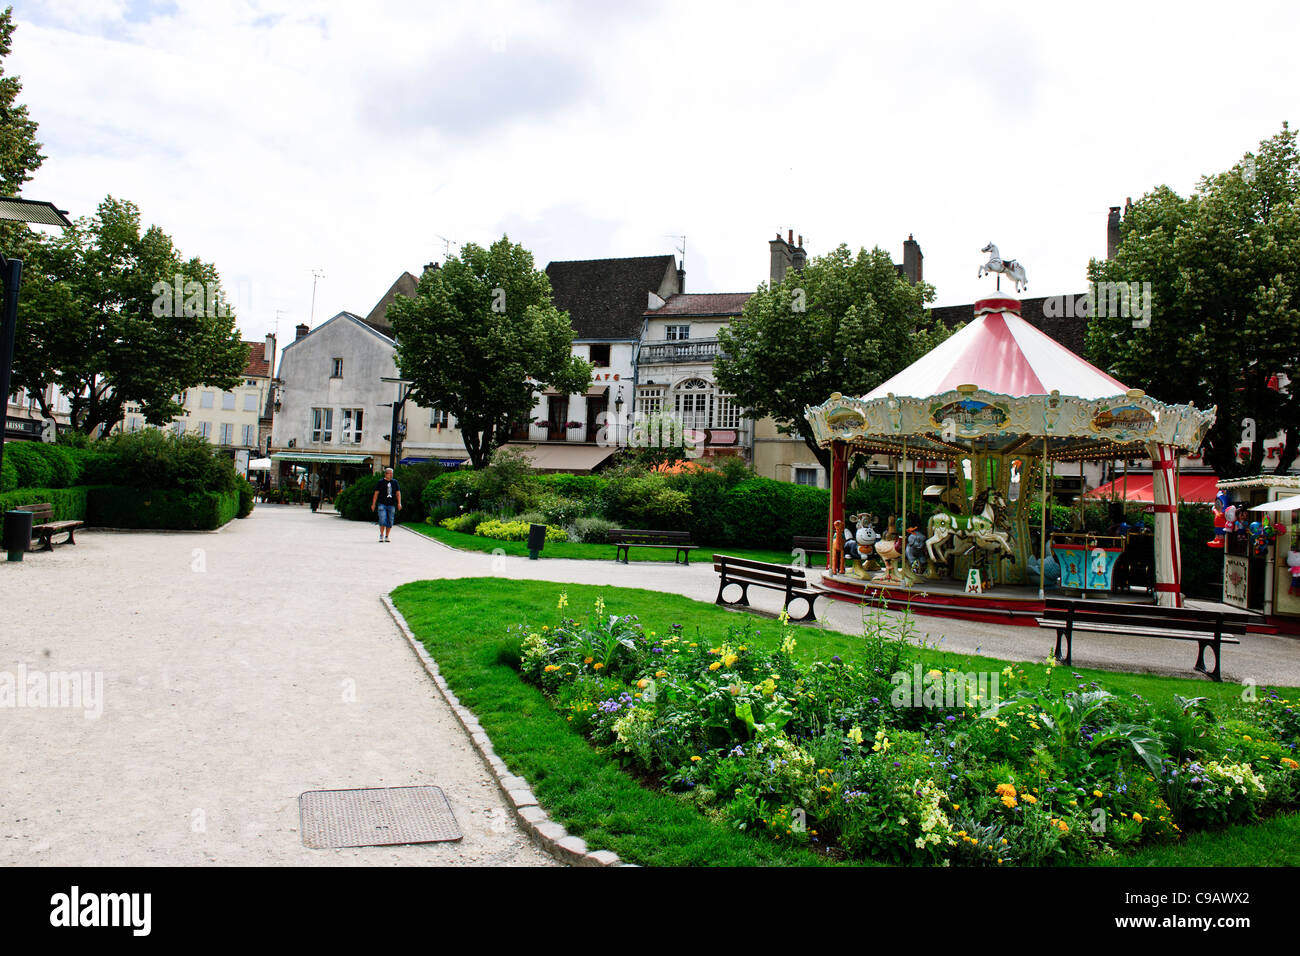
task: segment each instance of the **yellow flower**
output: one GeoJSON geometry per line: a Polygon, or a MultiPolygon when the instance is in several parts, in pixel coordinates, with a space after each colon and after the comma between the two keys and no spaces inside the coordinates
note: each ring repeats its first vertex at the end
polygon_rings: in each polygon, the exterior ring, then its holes
{"type": "Polygon", "coordinates": [[[593,665],[593,669],[598,670],[603,668],[605,664],[598,662],[593,665]]]}
{"type": "Polygon", "coordinates": [[[547,665],[543,670],[548,673],[560,670],[559,665],[550,664],[552,665],[547,665]]]}
{"type": "Polygon", "coordinates": [[[1038,802],[1037,798],[1031,794],[1026,793],[1021,795],[1022,800],[1028,803],[1033,804],[1038,802]]]}
{"type": "Polygon", "coordinates": [[[726,667],[730,667],[734,665],[738,660],[738,656],[734,654],[730,654],[725,657],[723,661],[726,667]]]}
{"type": "Polygon", "coordinates": [[[702,760],[703,759],[699,756],[691,756],[690,759],[691,762],[698,762],[702,760]]]}
{"type": "Polygon", "coordinates": [[[590,664],[593,662],[593,658],[589,656],[585,658],[584,659],[584,664],[590,664]]]}
{"type": "Polygon", "coordinates": [[[714,671],[718,670],[721,666],[721,662],[716,661],[709,665],[708,671],[714,671]]]}
{"type": "Polygon", "coordinates": [[[1103,796],[1102,792],[1098,790],[1093,790],[1093,796],[1097,798],[1102,798],[1103,796]]]}
{"type": "Polygon", "coordinates": [[[655,678],[663,678],[668,676],[667,672],[663,670],[655,671],[655,678]]]}
{"type": "Polygon", "coordinates": [[[1001,802],[1008,808],[1014,808],[1017,804],[1017,800],[1014,796],[1004,795],[1001,798],[1001,802]]]}
{"type": "Polygon", "coordinates": [[[1300,769],[1300,763],[1291,758],[1283,757],[1285,758],[1281,758],[1281,762],[1293,769],[1300,769]]]}
{"type": "Polygon", "coordinates": [[[995,792],[1002,796],[1009,796],[1013,798],[1017,796],[1017,793],[1013,785],[1008,783],[997,784],[995,792]]]}
{"type": "Polygon", "coordinates": [[[1140,824],[1143,822],[1143,818],[1140,813],[1135,812],[1132,818],[1136,823],[1140,824]]]}
{"type": "Polygon", "coordinates": [[[560,595],[557,605],[557,610],[561,610],[568,606],[567,592],[565,592],[560,595]]]}
{"type": "Polygon", "coordinates": [[[643,678],[637,682],[637,686],[639,689],[643,689],[648,686],[648,680],[643,678]]]}

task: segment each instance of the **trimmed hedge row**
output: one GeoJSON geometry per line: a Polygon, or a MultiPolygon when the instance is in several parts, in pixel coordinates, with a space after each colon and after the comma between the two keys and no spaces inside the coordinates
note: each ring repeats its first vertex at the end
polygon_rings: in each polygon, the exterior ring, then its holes
{"type": "Polygon", "coordinates": [[[98,486],[89,489],[85,521],[90,526],[130,529],[192,530],[214,530],[234,519],[240,508],[239,492],[188,492],[170,489],[149,491],[117,486],[98,486]]]}
{"type": "Polygon", "coordinates": [[[53,509],[53,521],[72,520],[85,520],[89,488],[84,486],[68,488],[24,488],[0,494],[0,513],[14,509],[20,506],[50,502],[53,509]]]}
{"type": "Polygon", "coordinates": [[[80,458],[77,452],[64,446],[40,442],[27,441],[5,442],[3,468],[0,472],[0,493],[23,489],[52,489],[76,486],[81,473],[80,458]]]}

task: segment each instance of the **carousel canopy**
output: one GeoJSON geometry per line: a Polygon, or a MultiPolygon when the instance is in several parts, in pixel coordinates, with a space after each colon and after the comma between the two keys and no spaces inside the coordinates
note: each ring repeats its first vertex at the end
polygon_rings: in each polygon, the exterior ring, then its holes
{"type": "Polygon", "coordinates": [[[1092,399],[1126,395],[1128,387],[1095,367],[1020,317],[1020,302],[1012,298],[994,298],[976,302],[977,318],[916,362],[865,396],[868,401],[893,395],[923,397],[973,383],[982,390],[1016,397],[1048,395],[1055,390],[1063,395],[1092,399]]]}
{"type": "Polygon", "coordinates": [[[1102,372],[1022,319],[1017,298],[999,296],[976,301],[974,321],[861,399],[834,394],[825,404],[804,410],[816,438],[823,447],[841,440],[860,453],[952,460],[978,454],[1020,454],[1041,458],[1045,443],[1049,459],[1074,460],[1145,456],[1148,442],[1195,449],[1214,420],[1214,411],[1159,403],[1102,372]]]}

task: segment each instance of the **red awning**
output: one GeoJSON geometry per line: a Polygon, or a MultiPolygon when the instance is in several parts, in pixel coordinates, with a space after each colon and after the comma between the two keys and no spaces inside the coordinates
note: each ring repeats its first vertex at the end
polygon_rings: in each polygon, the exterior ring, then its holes
{"type": "MultiPolygon", "coordinates": [[[[1131,502],[1152,503],[1154,499],[1152,487],[1152,474],[1130,474],[1127,479],[1127,495],[1125,495],[1125,479],[1121,477],[1087,493],[1086,498],[1109,500],[1113,497],[1118,500],[1125,499],[1131,502]]],[[[1184,503],[1213,504],[1217,492],[1217,476],[1210,474],[1181,474],[1178,480],[1180,498],[1184,503]]]]}

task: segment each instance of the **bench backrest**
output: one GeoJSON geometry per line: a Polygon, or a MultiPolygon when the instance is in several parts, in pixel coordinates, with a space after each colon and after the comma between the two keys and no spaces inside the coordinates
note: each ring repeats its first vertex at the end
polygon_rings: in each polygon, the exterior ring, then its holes
{"type": "Polygon", "coordinates": [[[1060,599],[1052,598],[1044,601],[1044,620],[1065,621],[1073,610],[1074,620],[1091,624],[1124,624],[1147,627],[1166,627],[1195,632],[1242,634],[1247,632],[1251,616],[1242,612],[1209,610],[1189,608],[1170,608],[1151,605],[1109,601],[1060,599]]]}
{"type": "Polygon", "coordinates": [[[806,551],[826,551],[827,539],[825,536],[792,536],[792,547],[802,549],[806,551]]]}
{"type": "Polygon", "coordinates": [[[39,503],[17,506],[13,510],[19,511],[25,511],[33,513],[33,524],[39,524],[53,520],[53,508],[52,503],[39,503]]]}
{"type": "Polygon", "coordinates": [[[783,588],[787,586],[801,587],[807,583],[803,568],[788,565],[763,562],[728,555],[714,554],[714,570],[718,573],[725,573],[729,579],[754,583],[771,584],[783,588]]]}
{"type": "Polygon", "coordinates": [[[690,533],[686,531],[668,531],[625,529],[615,529],[607,532],[607,540],[611,543],[635,543],[639,541],[654,543],[690,543],[690,533]]]}

